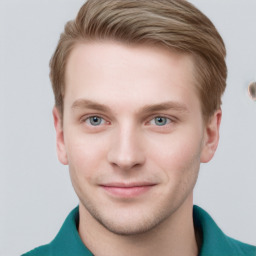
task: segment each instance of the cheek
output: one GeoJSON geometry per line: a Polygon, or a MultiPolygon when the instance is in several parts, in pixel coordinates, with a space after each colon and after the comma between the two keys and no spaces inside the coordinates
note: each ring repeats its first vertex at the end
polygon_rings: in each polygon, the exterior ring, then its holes
{"type": "Polygon", "coordinates": [[[74,172],[76,176],[79,176],[79,178],[91,179],[93,175],[99,167],[103,159],[105,159],[105,149],[104,144],[102,140],[96,140],[87,136],[73,136],[66,141],[66,146],[69,165],[71,173],[74,172]]]}
{"type": "Polygon", "coordinates": [[[200,162],[201,146],[201,142],[199,134],[193,134],[189,132],[184,132],[176,133],[164,138],[164,139],[152,144],[149,148],[155,150],[149,150],[150,156],[153,162],[159,166],[165,173],[168,179],[169,180],[174,179],[176,180],[181,178],[185,175],[190,175],[193,171],[193,173],[199,169],[200,162]]]}
{"type": "Polygon", "coordinates": [[[185,198],[192,192],[197,180],[200,164],[200,151],[198,145],[186,143],[186,140],[181,139],[176,142],[172,140],[171,144],[165,147],[165,150],[163,150],[156,155],[154,159],[157,163],[161,170],[164,178],[163,194],[167,195],[168,200],[174,203],[178,203],[185,198]]]}

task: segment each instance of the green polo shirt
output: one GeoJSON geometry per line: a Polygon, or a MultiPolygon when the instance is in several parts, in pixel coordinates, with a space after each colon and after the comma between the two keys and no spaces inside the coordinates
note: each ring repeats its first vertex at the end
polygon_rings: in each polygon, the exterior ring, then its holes
{"type": "MultiPolygon", "coordinates": [[[[202,233],[202,245],[200,251],[199,256],[256,256],[256,247],[240,242],[229,237],[224,234],[209,215],[209,214],[199,207],[194,205],[193,210],[193,217],[196,228],[200,229],[202,233]]],[[[78,206],[69,214],[59,232],[53,241],[50,243],[37,248],[21,256],[91,256],[93,255],[86,247],[81,240],[78,233],[77,228],[79,221],[79,217],[78,206]]]]}

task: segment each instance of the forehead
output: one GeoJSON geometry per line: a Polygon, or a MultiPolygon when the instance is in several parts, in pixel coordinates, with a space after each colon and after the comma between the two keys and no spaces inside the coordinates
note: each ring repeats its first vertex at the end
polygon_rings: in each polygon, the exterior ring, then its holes
{"type": "Polygon", "coordinates": [[[71,106],[75,101],[83,98],[109,105],[116,107],[123,104],[130,104],[131,107],[139,107],[148,104],[157,104],[160,102],[174,101],[189,105],[195,101],[199,101],[196,91],[194,80],[194,66],[192,57],[158,46],[140,45],[127,45],[115,42],[91,42],[76,45],[70,54],[66,68],[64,106],[67,104],[71,106]]]}

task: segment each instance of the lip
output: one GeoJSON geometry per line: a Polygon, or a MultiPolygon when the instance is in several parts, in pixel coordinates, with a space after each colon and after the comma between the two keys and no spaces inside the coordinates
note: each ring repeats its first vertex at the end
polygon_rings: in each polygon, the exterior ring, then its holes
{"type": "Polygon", "coordinates": [[[113,196],[121,198],[130,198],[137,197],[144,194],[153,188],[156,184],[155,184],[143,182],[141,183],[110,183],[102,185],[101,186],[105,191],[113,196]]]}

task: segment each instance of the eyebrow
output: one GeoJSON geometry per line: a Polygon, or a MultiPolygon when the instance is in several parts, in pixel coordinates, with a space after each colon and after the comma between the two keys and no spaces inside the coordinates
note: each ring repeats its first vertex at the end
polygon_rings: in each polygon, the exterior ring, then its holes
{"type": "Polygon", "coordinates": [[[111,112],[111,109],[109,107],[90,100],[84,99],[78,99],[73,103],[71,108],[74,109],[85,109],[87,108],[96,110],[104,112],[111,112]]]}
{"type": "Polygon", "coordinates": [[[179,102],[171,101],[167,101],[169,102],[165,102],[158,104],[148,105],[142,108],[142,112],[145,113],[149,113],[161,111],[174,110],[180,112],[189,112],[189,110],[185,104],[179,102]]]}
{"type": "MultiPolygon", "coordinates": [[[[167,101],[169,102],[165,102],[157,104],[152,104],[144,106],[139,112],[146,114],[161,111],[174,110],[180,112],[188,113],[190,111],[189,110],[185,104],[179,102],[171,101],[167,101]]],[[[78,99],[73,103],[71,108],[74,109],[91,109],[100,111],[105,112],[112,112],[110,108],[108,106],[86,99],[78,99]]]]}

